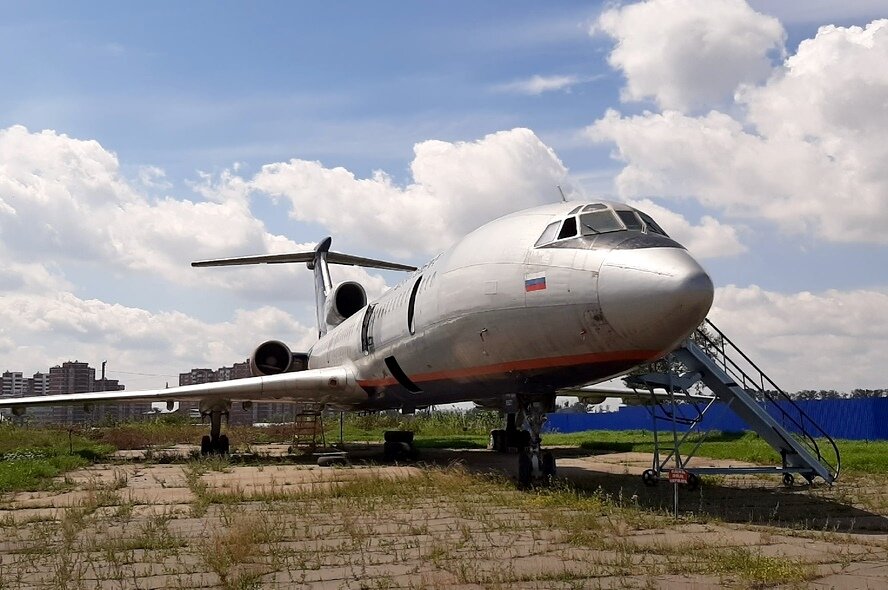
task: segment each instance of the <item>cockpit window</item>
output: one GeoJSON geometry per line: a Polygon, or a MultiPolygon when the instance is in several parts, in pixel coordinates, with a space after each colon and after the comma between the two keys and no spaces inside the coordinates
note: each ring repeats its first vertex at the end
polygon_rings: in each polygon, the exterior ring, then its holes
{"type": "Polygon", "coordinates": [[[640,211],[637,212],[646,225],[649,232],[655,233],[664,236],[668,237],[668,234],[648,215],[640,211]]]}
{"type": "Polygon", "coordinates": [[[555,240],[561,221],[557,221],[548,225],[541,236],[537,241],[535,245],[537,247],[555,240]]]}
{"type": "Polygon", "coordinates": [[[581,230],[583,235],[591,235],[610,232],[624,230],[623,226],[611,210],[606,209],[599,211],[594,211],[581,214],[580,219],[581,230]]]}
{"type": "Polygon", "coordinates": [[[616,213],[627,229],[641,231],[643,226],[640,220],[633,211],[616,210],[616,213]]]}
{"type": "Polygon", "coordinates": [[[575,207],[567,215],[548,224],[540,237],[535,243],[535,247],[540,247],[561,240],[568,240],[579,235],[588,237],[606,233],[625,231],[643,231],[668,237],[667,233],[648,215],[633,208],[616,210],[610,205],[603,203],[592,203],[575,207]]]}
{"type": "Polygon", "coordinates": [[[576,217],[571,216],[565,219],[560,231],[558,235],[558,239],[561,239],[573,237],[577,235],[577,228],[576,217]]]}

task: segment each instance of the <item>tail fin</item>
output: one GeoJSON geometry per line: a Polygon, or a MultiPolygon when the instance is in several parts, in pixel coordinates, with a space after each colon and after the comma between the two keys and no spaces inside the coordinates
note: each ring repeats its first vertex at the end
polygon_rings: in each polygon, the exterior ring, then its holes
{"type": "Polygon", "coordinates": [[[295,263],[305,262],[308,268],[314,271],[314,276],[316,303],[316,312],[319,336],[326,334],[327,326],[324,316],[326,299],[332,288],[328,264],[351,265],[384,270],[415,271],[416,267],[407,265],[328,251],[333,238],[327,236],[317,244],[313,251],[282,254],[245,256],[192,262],[191,267],[229,266],[238,265],[295,263]]]}

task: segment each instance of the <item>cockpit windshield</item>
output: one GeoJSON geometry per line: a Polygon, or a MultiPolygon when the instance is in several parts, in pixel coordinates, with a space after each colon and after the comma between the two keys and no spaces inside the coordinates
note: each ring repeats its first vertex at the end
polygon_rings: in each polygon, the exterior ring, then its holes
{"type": "Polygon", "coordinates": [[[591,235],[623,230],[624,228],[620,221],[610,209],[597,210],[580,214],[580,224],[583,235],[591,235]]]}
{"type": "Polygon", "coordinates": [[[584,206],[574,207],[566,217],[552,222],[545,229],[535,245],[539,247],[550,243],[582,236],[586,237],[613,232],[628,231],[650,233],[668,237],[659,225],[648,215],[640,211],[629,208],[616,209],[611,205],[603,203],[592,203],[584,206]]]}

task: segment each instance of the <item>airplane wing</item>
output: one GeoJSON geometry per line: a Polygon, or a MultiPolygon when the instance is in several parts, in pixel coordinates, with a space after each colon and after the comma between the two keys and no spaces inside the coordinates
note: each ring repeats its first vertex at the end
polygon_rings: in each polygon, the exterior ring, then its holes
{"type": "MultiPolygon", "coordinates": [[[[620,398],[628,405],[637,405],[648,404],[670,400],[670,396],[667,392],[658,390],[651,391],[647,390],[636,390],[625,388],[594,386],[563,389],[558,391],[558,395],[576,396],[586,403],[596,404],[603,402],[607,397],[620,398]]],[[[701,402],[705,403],[712,400],[714,396],[694,393],[688,394],[682,391],[675,391],[674,398],[678,401],[701,402]]]]}
{"type": "Polygon", "coordinates": [[[110,402],[215,401],[308,401],[346,406],[357,404],[367,399],[366,393],[358,384],[353,372],[346,367],[332,367],[279,374],[275,375],[152,390],[132,391],[93,392],[0,399],[0,407],[10,408],[17,414],[32,406],[63,405],[82,404],[87,405],[110,402]]]}
{"type": "MultiPolygon", "coordinates": [[[[226,266],[258,264],[266,263],[271,264],[276,264],[306,262],[312,262],[316,256],[316,252],[298,252],[294,253],[246,256],[191,262],[192,267],[226,266]]],[[[326,259],[328,263],[344,265],[352,265],[386,270],[413,271],[418,270],[413,266],[361,257],[335,252],[326,252],[326,259]]]]}

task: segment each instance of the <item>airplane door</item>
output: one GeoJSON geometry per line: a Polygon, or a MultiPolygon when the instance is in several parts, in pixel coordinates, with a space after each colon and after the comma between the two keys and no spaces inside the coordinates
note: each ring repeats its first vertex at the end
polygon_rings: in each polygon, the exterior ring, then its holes
{"type": "Polygon", "coordinates": [[[366,310],[362,321],[361,334],[361,348],[364,355],[369,355],[373,350],[374,345],[373,340],[373,331],[374,311],[377,304],[369,304],[366,310]]]}

